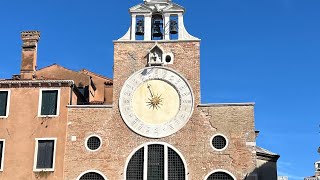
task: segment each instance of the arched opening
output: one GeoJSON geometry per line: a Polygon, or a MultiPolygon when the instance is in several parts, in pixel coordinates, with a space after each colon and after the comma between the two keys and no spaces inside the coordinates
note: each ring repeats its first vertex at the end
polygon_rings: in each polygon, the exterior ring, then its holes
{"type": "Polygon", "coordinates": [[[208,174],[207,178],[204,179],[206,180],[236,180],[234,176],[226,171],[224,170],[218,170],[216,171],[215,171],[209,175],[208,174]]]}
{"type": "Polygon", "coordinates": [[[107,179],[101,172],[94,170],[91,170],[84,172],[76,179],[79,180],[107,180],[107,179]]]}
{"type": "Polygon", "coordinates": [[[144,16],[143,16],[139,15],[141,16],[136,16],[136,31],[135,35],[136,35],[135,39],[138,40],[144,40],[145,29],[143,28],[145,28],[145,24],[143,23],[145,23],[144,16]]]}
{"type": "Polygon", "coordinates": [[[160,14],[154,14],[152,17],[152,40],[162,40],[164,35],[163,22],[163,16],[160,14]]]}
{"type": "Polygon", "coordinates": [[[166,144],[148,144],[141,147],[134,151],[129,160],[127,164],[126,171],[126,180],[141,180],[145,179],[160,180],[187,180],[186,173],[186,169],[185,164],[180,154],[174,148],[169,146],[166,144]]]}

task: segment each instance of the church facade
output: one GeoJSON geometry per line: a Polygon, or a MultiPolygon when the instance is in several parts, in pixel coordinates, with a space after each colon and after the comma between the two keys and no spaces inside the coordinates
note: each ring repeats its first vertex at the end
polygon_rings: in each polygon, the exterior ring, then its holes
{"type": "Polygon", "coordinates": [[[131,26],[124,36],[114,42],[114,78],[110,79],[86,70],[76,72],[54,64],[39,70],[36,69],[36,48],[41,34],[36,31],[22,32],[23,43],[21,73],[8,80],[0,80],[0,119],[0,147],[1,153],[0,179],[105,180],[256,180],[272,180],[277,178],[276,162],[279,156],[256,146],[256,133],[254,119],[254,103],[236,103],[202,104],[200,86],[200,39],[189,34],[184,25],[184,8],[170,0],[146,0],[141,4],[130,8],[131,26]]]}

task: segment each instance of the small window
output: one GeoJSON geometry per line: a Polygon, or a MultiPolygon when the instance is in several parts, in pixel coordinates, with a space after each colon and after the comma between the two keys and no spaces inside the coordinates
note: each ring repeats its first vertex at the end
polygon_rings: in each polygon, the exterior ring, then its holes
{"type": "Polygon", "coordinates": [[[101,146],[101,141],[100,137],[94,135],[89,137],[88,137],[86,141],[86,147],[91,151],[95,151],[99,150],[99,149],[101,146]]]}
{"type": "Polygon", "coordinates": [[[35,159],[36,159],[34,171],[54,171],[55,153],[56,139],[36,139],[36,144],[35,159]]]}
{"type": "Polygon", "coordinates": [[[101,175],[95,172],[90,172],[88,173],[87,173],[82,176],[81,177],[79,180],[105,180],[105,178],[101,175]]]}
{"type": "Polygon", "coordinates": [[[166,55],[165,61],[167,62],[165,63],[170,63],[171,61],[171,56],[170,55],[166,55]]]}
{"type": "Polygon", "coordinates": [[[40,116],[55,116],[59,114],[59,90],[41,90],[40,99],[40,116]]]}
{"type": "Polygon", "coordinates": [[[212,174],[206,179],[209,180],[234,180],[233,177],[228,174],[224,172],[217,172],[212,174]]]}
{"type": "Polygon", "coordinates": [[[0,171],[4,170],[3,169],[4,155],[4,140],[0,140],[0,171]]]}
{"type": "Polygon", "coordinates": [[[213,137],[211,141],[211,144],[214,149],[218,151],[220,151],[225,150],[228,144],[228,142],[225,136],[219,134],[214,136],[213,137]]]}
{"type": "Polygon", "coordinates": [[[0,118],[3,117],[8,117],[9,103],[9,98],[10,94],[9,92],[11,91],[5,90],[6,91],[0,90],[0,118]]]}

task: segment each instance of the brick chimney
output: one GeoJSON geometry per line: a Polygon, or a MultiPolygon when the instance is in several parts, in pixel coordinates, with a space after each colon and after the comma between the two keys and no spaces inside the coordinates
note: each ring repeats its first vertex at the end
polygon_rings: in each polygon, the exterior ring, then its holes
{"type": "Polygon", "coordinates": [[[21,33],[21,38],[23,42],[22,47],[22,60],[20,73],[21,77],[21,79],[28,80],[34,79],[35,77],[36,66],[37,60],[37,44],[40,38],[40,32],[38,31],[25,31],[21,33]]]}

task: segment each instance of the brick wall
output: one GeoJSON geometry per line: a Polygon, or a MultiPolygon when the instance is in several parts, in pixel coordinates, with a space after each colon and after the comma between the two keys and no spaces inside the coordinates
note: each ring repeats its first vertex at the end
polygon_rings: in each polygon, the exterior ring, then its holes
{"type": "Polygon", "coordinates": [[[65,179],[75,179],[83,172],[89,170],[99,170],[111,180],[119,180],[124,178],[125,166],[128,157],[134,149],[143,144],[149,142],[165,142],[175,147],[184,157],[187,164],[188,178],[196,180],[202,179],[213,170],[219,169],[223,169],[228,171],[235,175],[238,179],[242,179],[254,170],[255,166],[255,154],[254,147],[247,145],[247,142],[255,142],[254,131],[253,106],[249,105],[247,106],[232,106],[210,107],[202,107],[196,108],[192,117],[186,125],[181,130],[174,134],[165,138],[157,139],[150,139],[142,137],[129,130],[123,121],[116,107],[112,108],[73,108],[69,109],[66,150],[65,159],[65,179]],[[229,142],[227,149],[221,152],[215,151],[211,146],[210,141],[213,135],[218,133],[225,135],[229,142]],[[102,138],[103,144],[100,150],[96,152],[89,152],[85,147],[85,139],[92,134],[97,134],[102,138]],[[77,141],[71,141],[71,136],[77,136],[77,141]]]}
{"type": "Polygon", "coordinates": [[[183,156],[187,164],[188,180],[200,180],[214,170],[219,169],[224,169],[235,175],[238,179],[242,179],[254,170],[256,162],[254,147],[250,145],[255,142],[254,121],[254,110],[253,105],[227,105],[204,107],[198,107],[200,100],[200,65],[199,42],[175,42],[157,43],[166,52],[173,52],[175,59],[174,64],[168,66],[175,70],[186,78],[190,84],[194,94],[195,100],[195,109],[193,115],[185,126],[178,132],[168,137],[157,139],[151,139],[140,136],[131,131],[126,125],[121,117],[118,106],[119,93],[126,79],[134,72],[146,66],[148,50],[156,44],[149,42],[115,42],[114,67],[114,86],[113,101],[114,103],[112,108],[95,107],[89,108],[69,108],[66,151],[65,158],[65,179],[75,179],[83,172],[89,170],[99,170],[111,180],[119,180],[124,179],[125,167],[129,155],[139,146],[148,142],[165,142],[175,147],[183,156]],[[221,152],[216,151],[210,146],[212,136],[218,133],[225,135],[230,143],[227,149],[221,152]],[[97,134],[102,138],[103,142],[102,148],[96,152],[89,152],[85,147],[85,139],[92,134],[97,134]],[[77,141],[71,141],[71,136],[77,136],[77,141]]]}

